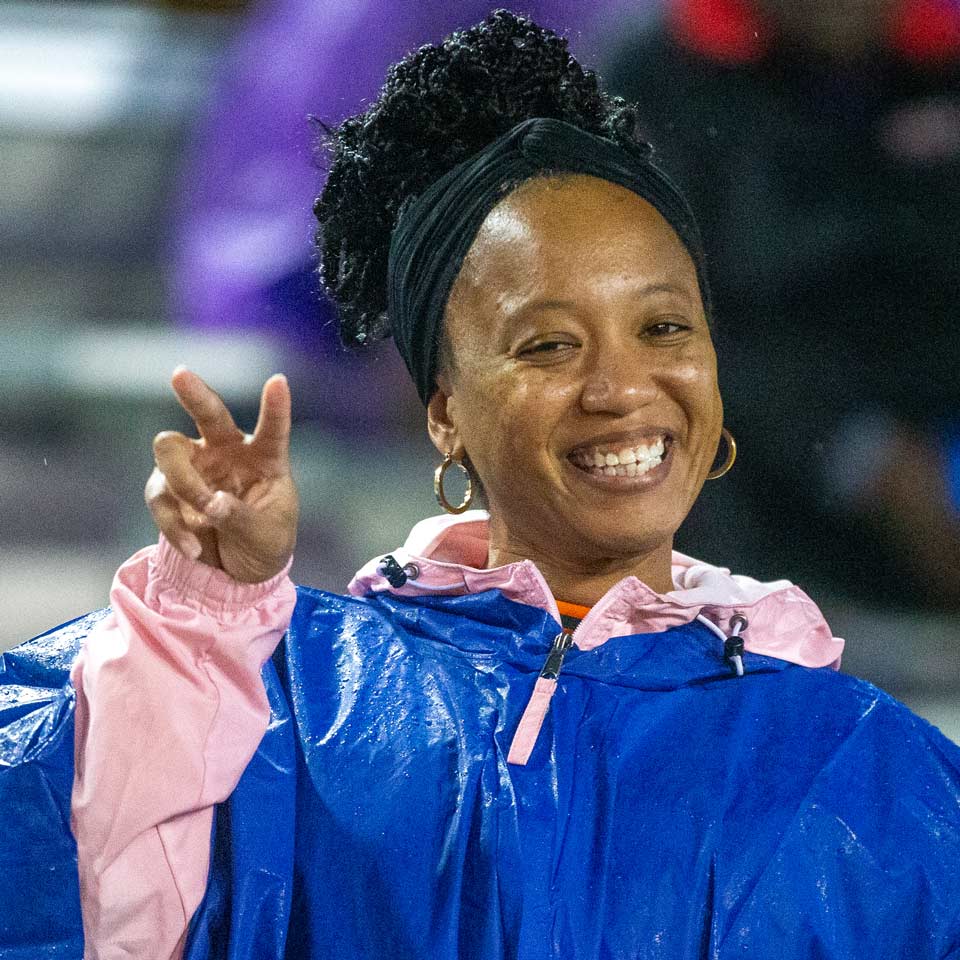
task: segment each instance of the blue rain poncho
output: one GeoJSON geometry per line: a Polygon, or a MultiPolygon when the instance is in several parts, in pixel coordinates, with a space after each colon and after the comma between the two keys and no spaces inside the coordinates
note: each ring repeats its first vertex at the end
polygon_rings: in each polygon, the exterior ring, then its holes
{"type": "MultiPolygon", "coordinates": [[[[216,810],[209,889],[191,927],[188,958],[388,958],[398,960],[793,958],[956,960],[960,957],[960,749],[885,693],[855,678],[746,652],[742,679],[735,676],[715,635],[698,621],[659,633],[619,637],[593,650],[569,650],[548,715],[526,766],[505,763],[511,737],[559,628],[550,614],[491,590],[466,596],[348,598],[302,588],[289,632],[264,673],[273,714],[267,733],[231,797],[216,810]]],[[[3,655],[0,679],[0,958],[81,957],[82,946],[75,852],[69,829],[74,697],[66,676],[80,639],[102,614],[91,614],[3,655]]]]}

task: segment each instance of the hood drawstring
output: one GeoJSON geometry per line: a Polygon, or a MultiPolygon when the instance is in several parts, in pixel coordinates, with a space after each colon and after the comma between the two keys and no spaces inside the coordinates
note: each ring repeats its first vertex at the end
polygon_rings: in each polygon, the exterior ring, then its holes
{"type": "Polygon", "coordinates": [[[741,630],[748,626],[748,620],[740,614],[736,614],[730,619],[731,633],[724,643],[724,657],[733,664],[738,677],[742,677],[744,673],[743,657],[744,649],[744,642],[740,635],[741,630]]]}
{"type": "Polygon", "coordinates": [[[744,676],[743,656],[745,647],[741,632],[747,628],[749,624],[747,618],[738,613],[732,616],[729,622],[731,631],[728,636],[714,623],[702,615],[697,615],[696,620],[704,624],[724,642],[724,659],[730,663],[738,677],[744,676]]]}
{"type": "Polygon", "coordinates": [[[385,555],[379,562],[377,566],[377,572],[389,582],[390,586],[396,589],[403,587],[409,579],[416,579],[419,574],[419,569],[412,563],[401,566],[393,555],[385,555]]]}
{"type": "MultiPolygon", "coordinates": [[[[377,564],[377,573],[385,579],[391,588],[398,589],[404,586],[408,580],[417,580],[420,575],[420,569],[415,563],[409,562],[401,566],[395,556],[391,554],[383,557],[377,564]]],[[[417,588],[424,591],[441,592],[458,588],[458,584],[453,584],[442,586],[434,586],[423,583],[419,583],[417,588]]]]}

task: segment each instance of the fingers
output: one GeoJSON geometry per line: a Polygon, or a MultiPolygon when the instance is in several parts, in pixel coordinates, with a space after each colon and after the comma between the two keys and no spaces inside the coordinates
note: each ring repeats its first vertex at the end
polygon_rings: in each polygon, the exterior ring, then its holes
{"type": "Polygon", "coordinates": [[[145,493],[145,500],[158,529],[174,546],[191,559],[199,559],[201,552],[201,544],[199,538],[190,529],[184,519],[179,501],[168,491],[163,474],[155,468],[146,484],[145,493]]]}
{"type": "Polygon", "coordinates": [[[269,579],[282,569],[291,555],[296,539],[296,498],[282,506],[276,500],[265,509],[253,506],[225,491],[218,491],[210,502],[205,513],[206,520],[215,529],[218,543],[218,556],[223,569],[236,579],[245,582],[261,582],[269,579]]]}
{"type": "Polygon", "coordinates": [[[291,422],[291,400],[289,386],[285,376],[281,374],[275,374],[266,381],[262,391],[258,421],[253,436],[253,442],[266,454],[286,462],[288,457],[291,422]]]}
{"type": "Polygon", "coordinates": [[[220,529],[230,528],[239,529],[251,527],[255,518],[255,510],[241,500],[225,491],[218,491],[212,497],[205,510],[205,516],[212,525],[220,529]]]}
{"type": "Polygon", "coordinates": [[[194,442],[182,434],[172,431],[166,431],[157,435],[153,442],[154,455],[157,468],[163,476],[167,487],[172,495],[198,512],[203,512],[213,494],[201,475],[193,464],[194,442]]]}
{"type": "Polygon", "coordinates": [[[172,386],[180,403],[194,421],[202,437],[212,443],[235,440],[242,435],[222,399],[196,374],[182,366],[176,368],[171,379],[172,386]]]}
{"type": "Polygon", "coordinates": [[[156,469],[147,484],[146,499],[158,528],[183,554],[224,570],[241,581],[258,582],[276,573],[288,559],[296,538],[297,497],[289,466],[289,441],[291,426],[291,396],[285,376],[273,375],[263,386],[258,423],[253,436],[245,438],[235,424],[221,398],[197,376],[185,368],[176,369],[171,382],[181,404],[196,423],[203,440],[194,440],[173,430],[158,434],[154,441],[156,469]],[[232,492],[217,488],[226,483],[232,492]]]}

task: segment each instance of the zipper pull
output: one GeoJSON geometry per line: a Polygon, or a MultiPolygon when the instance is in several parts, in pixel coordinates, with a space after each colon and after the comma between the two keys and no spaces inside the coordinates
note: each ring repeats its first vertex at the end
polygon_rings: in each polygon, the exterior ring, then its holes
{"type": "Polygon", "coordinates": [[[555,638],[544,665],[540,672],[539,676],[544,679],[556,681],[560,674],[565,656],[573,642],[573,632],[565,628],[555,638]]]}
{"type": "Polygon", "coordinates": [[[573,631],[564,628],[555,638],[540,673],[511,743],[507,759],[508,763],[518,765],[526,764],[537,740],[544,720],[549,709],[550,702],[557,688],[557,682],[565,656],[573,642],[573,631]]]}

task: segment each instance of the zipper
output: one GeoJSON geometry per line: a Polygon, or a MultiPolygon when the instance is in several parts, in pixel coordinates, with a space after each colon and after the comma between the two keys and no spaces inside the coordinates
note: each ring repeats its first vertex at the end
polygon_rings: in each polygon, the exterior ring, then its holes
{"type": "Polygon", "coordinates": [[[573,642],[573,631],[564,627],[555,638],[539,676],[547,680],[557,681],[566,655],[573,642]]]}
{"type": "Polygon", "coordinates": [[[508,763],[521,766],[526,764],[538,738],[552,698],[557,688],[557,683],[565,657],[573,643],[574,631],[564,628],[555,637],[543,666],[540,671],[531,696],[525,708],[513,737],[507,759],[508,763]]]}

